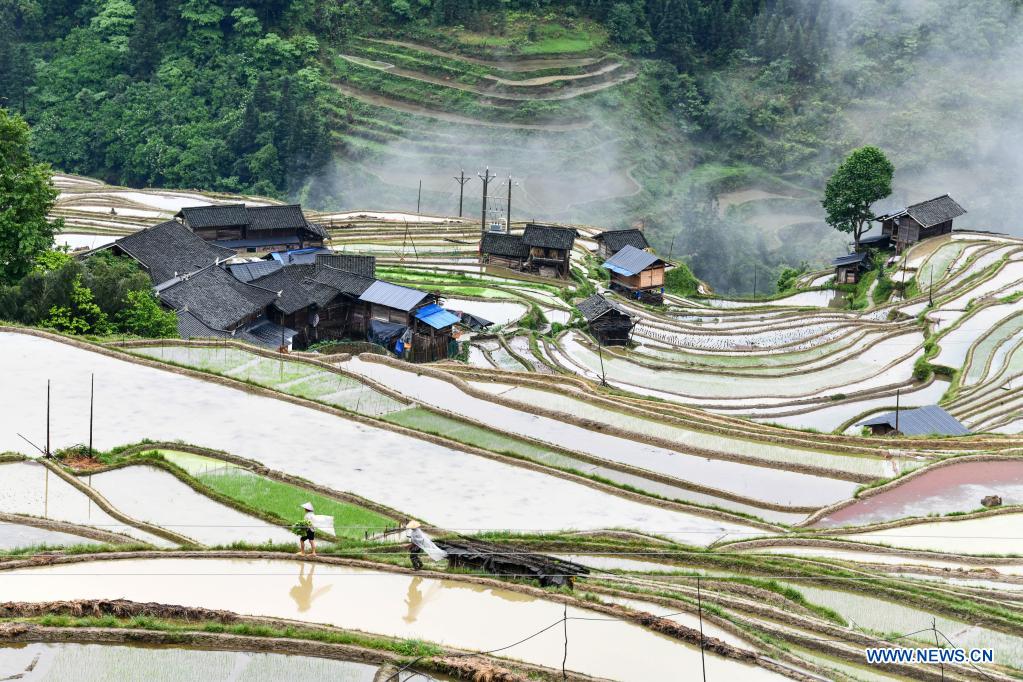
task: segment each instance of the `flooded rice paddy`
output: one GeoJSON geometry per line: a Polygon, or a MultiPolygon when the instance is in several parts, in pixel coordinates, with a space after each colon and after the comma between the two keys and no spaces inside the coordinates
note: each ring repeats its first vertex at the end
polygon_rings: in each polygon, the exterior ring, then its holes
{"type": "MultiPolygon", "coordinates": [[[[279,560],[182,559],[153,559],[91,562],[8,571],[0,583],[0,601],[29,601],[121,598],[142,602],[158,602],[227,610],[243,614],[295,619],[405,638],[421,639],[476,650],[489,650],[510,645],[562,619],[564,606],[508,590],[457,581],[279,560]],[[74,578],[54,581],[56,574],[74,578]]],[[[600,613],[569,607],[567,669],[627,681],[647,682],[670,670],[698,673],[700,650],[600,613]]],[[[560,625],[501,652],[503,656],[560,669],[564,651],[564,631],[560,625]]],[[[759,668],[708,654],[706,668],[711,679],[773,680],[785,678],[759,668]]]]}
{"type": "MultiPolygon", "coordinates": [[[[206,682],[277,682],[286,678],[306,682],[373,682],[378,666],[361,663],[292,655],[174,648],[64,643],[34,643],[22,646],[0,646],[0,679],[24,682],[108,682],[112,680],[145,680],[149,682],[192,682],[200,679],[206,682]]],[[[423,676],[417,679],[428,681],[431,677],[423,676]]]]}
{"type": "Polygon", "coordinates": [[[1023,536],[1020,532],[1020,524],[1023,519],[1023,512],[990,515],[974,519],[934,521],[851,535],[845,539],[888,545],[901,548],[927,550],[957,554],[986,555],[1023,555],[1023,536]]]}
{"type": "Polygon", "coordinates": [[[166,471],[153,467],[140,465],[121,468],[93,476],[90,484],[119,509],[135,518],[149,522],[207,545],[228,545],[234,542],[245,541],[256,544],[266,542],[293,543],[296,537],[288,530],[245,514],[202,495],[166,471]]]}
{"type": "MultiPolygon", "coordinates": [[[[349,491],[449,529],[579,530],[621,527],[654,532],[670,530],[695,543],[709,543],[723,534],[755,532],[752,528],[660,508],[610,495],[592,488],[380,428],[340,418],[278,400],[85,351],[57,342],[18,334],[0,333],[0,369],[9,380],[0,385],[0,411],[19,424],[44,426],[46,379],[55,378],[52,439],[56,448],[80,442],[87,436],[90,374],[96,373],[96,446],[104,449],[145,438],[168,441],[183,439],[196,445],[227,451],[340,491],[349,491]]],[[[15,433],[0,429],[0,449],[26,453],[29,448],[15,433]]]]}
{"type": "Polygon", "coordinates": [[[100,544],[100,541],[66,533],[31,526],[8,522],[0,522],[0,550],[6,550],[43,545],[50,547],[79,545],[86,544],[100,544]]]}
{"type": "Polygon", "coordinates": [[[937,515],[981,509],[981,498],[992,494],[1001,496],[1005,505],[1023,504],[1023,462],[1011,461],[989,461],[985,462],[967,462],[940,467],[916,476],[904,483],[872,496],[866,497],[821,519],[814,527],[829,527],[877,523],[905,517],[937,515]]]}

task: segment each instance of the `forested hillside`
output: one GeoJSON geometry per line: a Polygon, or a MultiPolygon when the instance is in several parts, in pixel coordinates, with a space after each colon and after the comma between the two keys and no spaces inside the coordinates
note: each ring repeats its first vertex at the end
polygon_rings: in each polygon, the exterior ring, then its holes
{"type": "MultiPolygon", "coordinates": [[[[702,278],[728,292],[765,291],[782,265],[821,261],[844,249],[844,238],[823,225],[818,201],[823,180],[848,149],[868,142],[884,148],[896,166],[896,203],[950,192],[970,210],[967,226],[1017,232],[1022,126],[1016,109],[1023,93],[1020,0],[840,0],[582,0],[574,3],[538,0],[289,0],[0,0],[0,104],[23,113],[32,126],[36,154],[56,167],[130,186],[190,187],[294,197],[318,208],[382,206],[413,208],[423,180],[423,211],[457,211],[457,188],[450,176],[491,166],[504,181],[512,175],[517,216],[646,226],[656,248],[687,259],[702,278]]],[[[466,211],[479,211],[479,182],[467,185],[466,211]]]]}

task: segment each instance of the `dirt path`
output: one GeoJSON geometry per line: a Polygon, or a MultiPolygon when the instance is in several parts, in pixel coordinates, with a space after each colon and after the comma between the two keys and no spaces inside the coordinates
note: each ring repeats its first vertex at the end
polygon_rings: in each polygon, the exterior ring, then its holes
{"type": "Polygon", "coordinates": [[[341,93],[365,103],[454,123],[485,127],[524,130],[536,130],[550,132],[566,132],[586,129],[592,126],[592,121],[579,121],[570,123],[548,124],[528,124],[483,120],[457,114],[435,110],[422,106],[354,89],[349,86],[336,83],[330,84],[341,93]]]}
{"type": "Polygon", "coordinates": [[[587,73],[566,75],[556,75],[517,80],[491,76],[492,80],[498,84],[518,87],[525,86],[540,86],[559,81],[568,81],[594,77],[609,73],[621,68],[624,65],[620,62],[612,62],[598,69],[587,73]]]}
{"type": "Polygon", "coordinates": [[[489,60],[446,51],[410,42],[382,39],[366,39],[372,42],[414,49],[425,53],[450,59],[459,60],[506,71],[519,72],[550,68],[569,68],[587,66],[597,62],[599,58],[594,57],[578,58],[551,58],[516,59],[504,61],[500,60],[489,60]]]}
{"type": "MultiPolygon", "coordinates": [[[[507,93],[490,90],[451,79],[446,79],[401,68],[386,62],[365,59],[348,55],[340,55],[343,59],[364,67],[387,72],[415,81],[461,90],[493,100],[500,106],[502,99],[508,107],[513,102],[569,100],[579,96],[613,87],[636,78],[636,72],[626,72],[614,79],[572,89],[565,88],[554,92],[529,94],[525,93],[507,93]]],[[[553,81],[561,77],[552,77],[553,81]]]]}

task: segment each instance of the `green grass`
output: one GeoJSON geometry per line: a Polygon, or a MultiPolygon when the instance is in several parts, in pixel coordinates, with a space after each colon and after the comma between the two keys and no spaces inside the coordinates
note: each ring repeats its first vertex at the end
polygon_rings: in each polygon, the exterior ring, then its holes
{"type": "Polygon", "coordinates": [[[300,521],[305,513],[300,506],[306,502],[312,502],[317,514],[334,516],[335,534],[339,537],[362,539],[365,531],[372,532],[394,526],[392,521],[372,511],[304,490],[295,486],[239,470],[197,476],[200,482],[221,494],[253,507],[272,513],[292,523],[300,521]]]}

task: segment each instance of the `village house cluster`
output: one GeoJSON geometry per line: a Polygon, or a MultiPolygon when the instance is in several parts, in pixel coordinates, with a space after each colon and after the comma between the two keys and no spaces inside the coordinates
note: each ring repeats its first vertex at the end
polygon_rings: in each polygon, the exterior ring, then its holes
{"type": "Polygon", "coordinates": [[[299,206],[260,206],[229,205],[183,208],[174,219],[132,234],[89,253],[110,249],[113,254],[134,259],[149,274],[159,301],[177,314],[179,335],[184,338],[232,338],[275,349],[303,348],[320,341],[349,339],[373,341],[413,362],[425,362],[448,358],[457,353],[453,325],[461,323],[461,316],[443,308],[437,295],[376,279],[374,256],[340,254],[323,247],[328,232],[305,218],[299,206]],[[264,260],[235,262],[240,254],[264,254],[264,260]]]}

